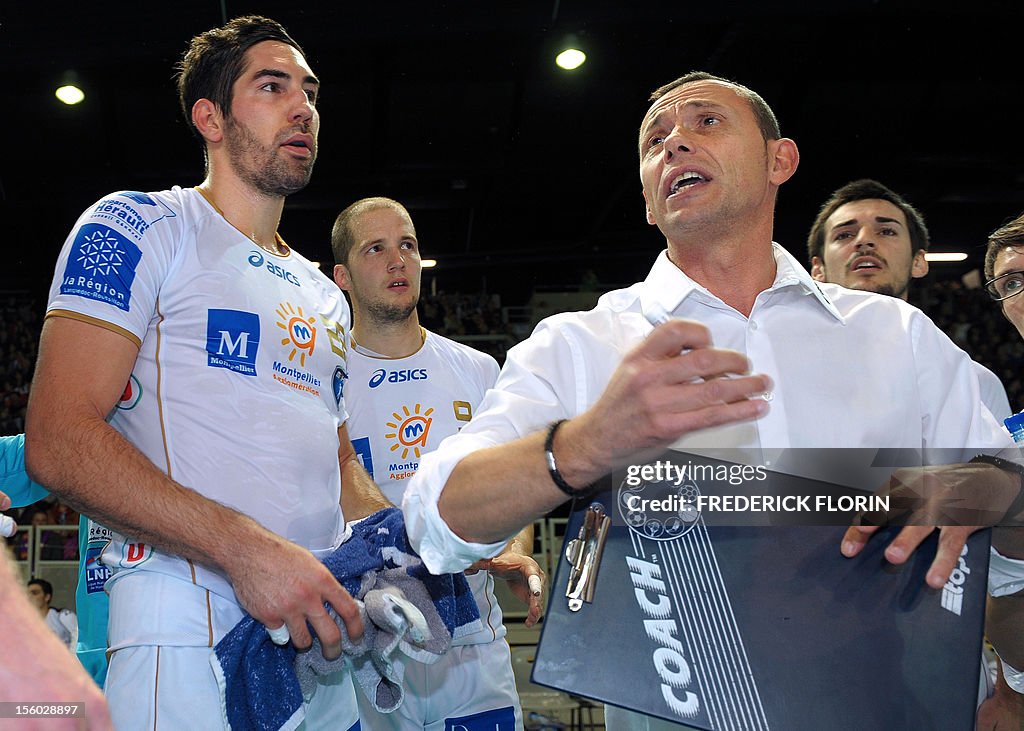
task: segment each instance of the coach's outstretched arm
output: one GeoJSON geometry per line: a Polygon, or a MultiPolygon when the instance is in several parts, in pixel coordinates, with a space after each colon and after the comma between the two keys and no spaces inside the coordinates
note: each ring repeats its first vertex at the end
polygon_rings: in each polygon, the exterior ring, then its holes
{"type": "Polygon", "coordinates": [[[266,529],[247,516],[204,497],[168,477],[105,421],[127,384],[138,354],[137,344],[117,332],[70,317],[51,316],[45,321],[40,339],[38,363],[28,406],[26,425],[26,464],[30,475],[75,508],[116,531],[226,573],[243,607],[270,629],[286,624],[294,644],[301,648],[312,644],[306,623],[310,623],[322,641],[325,655],[340,655],[340,632],[322,605],[327,600],[345,620],[351,634],[358,636],[363,632],[355,603],[312,553],[266,529]]]}
{"type": "MultiPolygon", "coordinates": [[[[769,404],[757,397],[772,387],[768,376],[726,377],[750,372],[748,359],[736,351],[713,348],[708,330],[697,322],[675,320],[657,327],[649,337],[625,356],[599,400],[591,408],[560,425],[551,446],[558,470],[566,484],[581,491],[619,466],[657,453],[688,432],[723,424],[754,419],[766,413],[769,404]]],[[[542,430],[519,439],[470,453],[454,467],[436,502],[440,520],[460,539],[475,544],[463,557],[443,556],[426,548],[421,553],[432,570],[464,564],[472,551],[484,555],[524,526],[564,502],[568,497],[553,481],[544,452],[547,430],[542,430]]],[[[425,533],[438,529],[430,495],[438,489],[424,483],[431,478],[422,470],[414,478],[416,495],[407,495],[404,506],[414,543],[425,533]]],[[[562,415],[553,411],[551,421],[562,415]]]]}

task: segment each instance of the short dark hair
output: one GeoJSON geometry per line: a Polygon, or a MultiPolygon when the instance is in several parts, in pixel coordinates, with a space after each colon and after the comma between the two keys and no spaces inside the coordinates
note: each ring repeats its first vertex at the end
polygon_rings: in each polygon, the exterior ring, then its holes
{"type": "Polygon", "coordinates": [[[403,214],[412,221],[408,211],[401,203],[386,197],[370,197],[358,200],[344,209],[337,217],[332,230],[331,243],[336,264],[347,265],[351,251],[356,244],[355,236],[352,230],[352,222],[358,216],[368,211],[383,209],[391,209],[403,214]]]}
{"type": "Polygon", "coordinates": [[[994,278],[994,267],[999,253],[1006,249],[1014,250],[1018,253],[1024,253],[1024,213],[1013,220],[994,231],[988,238],[984,264],[984,269],[986,281],[994,278]]]}
{"type": "Polygon", "coordinates": [[[230,119],[233,96],[233,86],[244,70],[245,55],[252,46],[264,41],[276,41],[292,46],[304,56],[303,50],[279,23],[266,17],[248,15],[235,18],[223,26],[209,30],[194,37],[177,66],[177,86],[180,104],[187,124],[203,143],[202,137],[191,120],[192,108],[199,99],[210,99],[226,117],[230,119]]]}
{"type": "Polygon", "coordinates": [[[826,238],[825,224],[828,218],[840,207],[852,202],[868,199],[880,199],[888,202],[900,209],[906,219],[912,246],[912,255],[921,250],[928,251],[930,244],[929,234],[923,218],[919,211],[898,194],[882,184],[872,179],[860,179],[846,184],[835,191],[823,205],[819,211],[809,233],[807,243],[809,261],[822,255],[826,238]]]}
{"type": "Polygon", "coordinates": [[[37,585],[41,587],[44,595],[48,595],[52,598],[54,593],[52,584],[48,580],[37,578],[33,578],[27,582],[27,586],[37,585]]]}
{"type": "Polygon", "coordinates": [[[700,81],[714,81],[732,86],[740,96],[747,100],[756,119],[759,128],[765,141],[776,140],[782,137],[780,127],[776,116],[771,108],[760,95],[740,83],[702,71],[692,71],[654,90],[649,97],[649,102],[654,102],[680,86],[700,81]]]}

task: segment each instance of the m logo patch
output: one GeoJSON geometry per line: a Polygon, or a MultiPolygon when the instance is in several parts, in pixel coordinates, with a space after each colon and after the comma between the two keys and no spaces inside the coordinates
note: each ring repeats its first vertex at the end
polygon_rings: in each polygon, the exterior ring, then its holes
{"type": "Polygon", "coordinates": [[[232,310],[210,309],[208,313],[207,342],[208,366],[223,368],[248,376],[257,376],[256,359],[260,337],[260,322],[258,314],[232,310]]]}

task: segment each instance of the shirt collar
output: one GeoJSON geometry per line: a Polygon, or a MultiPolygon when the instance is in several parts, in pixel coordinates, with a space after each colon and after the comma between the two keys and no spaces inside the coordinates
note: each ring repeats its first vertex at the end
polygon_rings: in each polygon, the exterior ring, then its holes
{"type": "Polygon", "coordinates": [[[788,286],[797,286],[813,296],[840,324],[845,324],[845,319],[821,289],[818,282],[814,280],[804,267],[783,247],[773,242],[773,251],[775,258],[777,270],[776,277],[771,289],[776,289],[788,286]]]}
{"type": "MultiPolygon", "coordinates": [[[[645,315],[660,309],[669,314],[673,313],[687,298],[698,292],[715,300],[719,299],[704,287],[690,278],[669,260],[667,250],[662,250],[644,282],[640,295],[640,303],[645,315]]],[[[840,323],[845,324],[845,320],[833,304],[824,294],[817,283],[792,255],[781,246],[773,242],[773,253],[776,264],[776,277],[770,290],[794,286],[811,295],[840,323]]]]}

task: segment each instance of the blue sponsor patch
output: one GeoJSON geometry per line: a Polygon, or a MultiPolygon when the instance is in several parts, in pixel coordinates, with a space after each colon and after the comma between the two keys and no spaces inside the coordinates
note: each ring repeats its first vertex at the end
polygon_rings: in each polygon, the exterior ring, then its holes
{"type": "Polygon", "coordinates": [[[84,568],[87,591],[90,594],[103,591],[105,583],[111,574],[111,569],[100,563],[100,558],[103,548],[102,546],[89,546],[87,549],[84,568]]]}
{"type": "Polygon", "coordinates": [[[372,452],[368,436],[352,440],[352,444],[361,464],[370,476],[372,478],[374,474],[372,456],[372,452]]]}
{"type": "Polygon", "coordinates": [[[347,379],[347,375],[344,369],[339,364],[335,369],[332,379],[332,387],[336,403],[336,404],[340,409],[340,403],[342,398],[344,385],[347,379]]]}
{"type": "Polygon", "coordinates": [[[516,731],[515,714],[512,705],[504,708],[496,709],[462,717],[445,719],[444,731],[516,731]]]}
{"type": "Polygon", "coordinates": [[[80,228],[70,250],[59,293],[105,302],[126,312],[130,310],[131,289],[142,254],[137,246],[119,233],[105,225],[90,222],[80,228]]]}
{"type": "Polygon", "coordinates": [[[258,314],[233,310],[209,309],[208,314],[207,340],[208,366],[223,368],[249,376],[257,376],[256,361],[260,336],[260,323],[258,314]]]}
{"type": "Polygon", "coordinates": [[[134,191],[123,191],[118,194],[140,204],[145,205],[155,206],[156,202],[146,193],[134,191]]]}

